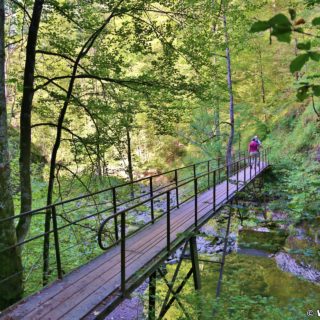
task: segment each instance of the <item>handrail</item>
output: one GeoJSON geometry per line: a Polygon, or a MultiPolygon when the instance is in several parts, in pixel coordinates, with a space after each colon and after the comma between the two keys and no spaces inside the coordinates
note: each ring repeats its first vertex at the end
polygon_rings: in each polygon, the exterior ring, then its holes
{"type": "Polygon", "coordinates": [[[149,176],[132,181],[121,184],[104,189],[76,197],[57,202],[53,203],[52,204],[35,209],[24,212],[13,217],[3,218],[5,219],[0,219],[0,223],[5,222],[9,220],[15,219],[29,215],[32,215],[41,211],[46,211],[53,208],[54,207],[62,205],[79,200],[110,191],[114,190],[112,189],[117,189],[147,180],[161,176],[171,173],[189,168],[195,165],[199,165],[208,162],[212,161],[216,161],[218,160],[217,159],[212,159],[214,158],[199,162],[175,169],[161,173],[149,176]]]}
{"type": "MultiPolygon", "coordinates": [[[[164,191],[132,206],[121,210],[106,218],[101,224],[98,233],[98,242],[101,249],[105,250],[109,248],[110,247],[107,248],[103,247],[103,245],[101,241],[101,236],[103,229],[107,222],[119,216],[123,213],[133,210],[140,206],[156,199],[168,193],[174,191],[178,186],[178,188],[186,185],[193,181],[217,172],[227,167],[227,165],[225,165],[220,167],[192,178],[188,178],[189,180],[183,183],[164,191]]],[[[231,165],[238,164],[243,161],[252,158],[252,156],[248,156],[240,159],[231,163],[231,165]]],[[[238,173],[238,171],[235,172],[238,173]]],[[[145,193],[144,196],[146,195],[145,193]]]]}
{"type": "MultiPolygon", "coordinates": [[[[216,174],[227,167],[226,174],[227,174],[226,179],[227,196],[226,200],[228,201],[231,195],[239,191],[239,172],[243,161],[245,169],[244,172],[246,172],[247,166],[247,160],[249,160],[250,172],[250,181],[252,178],[252,159],[254,159],[254,171],[256,177],[257,171],[257,157],[249,155],[234,161],[230,164],[226,164],[216,169],[210,171],[208,165],[208,172],[202,174],[197,176],[194,169],[194,175],[191,179],[153,196],[129,207],[121,210],[106,218],[100,225],[98,232],[98,241],[99,247],[103,250],[107,250],[120,243],[121,247],[121,291],[124,296],[126,292],[126,264],[125,257],[126,239],[127,239],[156,220],[166,215],[167,219],[167,252],[170,253],[170,219],[172,208],[170,204],[171,195],[170,193],[186,185],[192,182],[194,183],[194,192],[190,199],[194,198],[195,208],[195,220],[194,224],[196,229],[198,228],[198,193],[199,195],[198,183],[199,179],[208,176],[208,188],[210,185],[210,176],[212,173],[213,179],[213,207],[214,213],[216,208],[216,174]],[[166,211],[155,219],[145,223],[142,227],[135,230],[129,234],[126,234],[126,213],[139,207],[140,206],[149,202],[152,204],[155,199],[165,195],[166,195],[166,211]],[[118,219],[116,218],[120,217],[121,224],[120,229],[121,237],[114,243],[106,247],[104,246],[102,238],[104,228],[109,221],[118,219]],[[236,190],[229,194],[229,179],[235,175],[236,181],[236,190]],[[231,167],[231,171],[227,168],[231,167]]],[[[259,152],[258,168],[260,173],[261,165],[261,161],[267,162],[267,149],[264,149],[261,156],[259,152]]],[[[246,178],[246,174],[244,174],[244,182],[248,181],[246,178]]]]}

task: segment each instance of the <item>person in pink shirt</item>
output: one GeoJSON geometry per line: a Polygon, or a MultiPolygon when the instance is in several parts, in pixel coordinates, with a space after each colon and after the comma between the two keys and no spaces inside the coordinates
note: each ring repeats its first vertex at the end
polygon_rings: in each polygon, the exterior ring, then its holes
{"type": "Polygon", "coordinates": [[[253,138],[249,144],[248,150],[250,157],[250,167],[252,167],[252,162],[253,158],[255,163],[256,163],[256,160],[259,156],[259,148],[260,144],[257,142],[255,138],[253,138]]]}

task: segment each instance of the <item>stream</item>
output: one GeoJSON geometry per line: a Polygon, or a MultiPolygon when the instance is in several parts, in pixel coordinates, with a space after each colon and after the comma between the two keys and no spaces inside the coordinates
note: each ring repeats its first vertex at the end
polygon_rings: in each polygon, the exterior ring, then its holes
{"type": "MultiPolygon", "coordinates": [[[[223,275],[222,294],[222,300],[226,299],[224,306],[228,312],[228,316],[221,314],[221,305],[217,307],[220,313],[216,315],[216,319],[228,319],[234,316],[238,319],[261,319],[261,317],[256,318],[254,314],[264,314],[263,319],[303,319],[307,311],[320,309],[320,266],[319,259],[314,259],[314,253],[320,253],[320,246],[317,241],[318,237],[313,237],[313,233],[305,226],[296,227],[295,231],[289,230],[286,221],[286,217],[278,213],[274,213],[271,220],[279,220],[278,225],[263,223],[263,217],[258,217],[258,222],[246,221],[242,227],[236,217],[232,218],[231,228],[228,239],[226,261],[223,275]],[[237,309],[232,309],[234,304],[248,305],[251,309],[245,309],[239,318],[237,309]],[[277,314],[269,317],[268,312],[277,314]],[[238,299],[232,303],[234,296],[238,299]]],[[[211,219],[202,229],[197,239],[198,252],[201,259],[213,261],[220,261],[222,254],[227,221],[222,213],[218,218],[211,219]]],[[[138,289],[111,314],[105,319],[146,319],[148,284],[146,282],[138,289]]],[[[206,302],[201,308],[211,310],[214,306],[216,288],[218,280],[220,264],[208,262],[200,262],[202,289],[202,294],[206,302]]],[[[192,300],[193,285],[192,276],[182,292],[182,299],[192,314],[194,308],[192,300]]],[[[165,319],[184,319],[184,315],[176,302],[166,314],[165,319]]],[[[173,273],[182,250],[177,250],[175,255],[166,263],[168,280],[173,273]]],[[[157,284],[157,301],[165,297],[166,288],[160,279],[157,284]]],[[[181,277],[190,269],[190,262],[186,260],[182,264],[181,277]]],[[[202,314],[203,319],[207,318],[202,314]]],[[[320,232],[317,228],[315,232],[320,232]]]]}

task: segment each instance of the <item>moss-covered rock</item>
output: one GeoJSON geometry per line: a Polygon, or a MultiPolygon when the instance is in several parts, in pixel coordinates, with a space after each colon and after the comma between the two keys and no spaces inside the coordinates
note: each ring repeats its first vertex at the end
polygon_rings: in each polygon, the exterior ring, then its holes
{"type": "Polygon", "coordinates": [[[286,239],[288,235],[286,231],[281,229],[274,230],[270,230],[267,232],[262,232],[251,229],[243,229],[239,231],[239,238],[238,242],[240,247],[245,248],[252,248],[262,250],[273,253],[279,251],[284,245],[286,239]]]}

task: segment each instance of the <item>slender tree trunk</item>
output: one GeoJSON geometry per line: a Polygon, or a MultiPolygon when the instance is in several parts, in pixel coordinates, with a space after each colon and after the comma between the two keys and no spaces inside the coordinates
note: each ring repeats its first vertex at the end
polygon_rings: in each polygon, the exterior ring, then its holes
{"type": "MultiPolygon", "coordinates": [[[[7,248],[17,244],[16,233],[13,220],[10,221],[0,222],[0,311],[20,299],[23,292],[22,280],[23,280],[21,257],[19,248],[14,248],[4,251],[7,248]]],[[[4,29],[5,21],[5,9],[4,0],[0,0],[0,219],[10,218],[14,216],[14,208],[10,182],[10,165],[8,145],[7,118],[5,84],[5,43],[4,45],[5,33],[4,29]]]]}
{"type": "MultiPolygon", "coordinates": [[[[24,82],[20,118],[20,157],[19,161],[20,165],[20,181],[21,203],[21,213],[31,211],[32,205],[31,171],[30,169],[31,163],[31,115],[34,92],[34,79],[36,55],[36,47],[41,16],[44,0],[35,0],[34,4],[32,17],[29,29],[26,52],[26,58],[24,74],[24,82]]],[[[28,232],[31,220],[31,216],[25,216],[20,219],[17,228],[17,236],[19,242],[24,240],[28,232]]]]}
{"type": "MultiPolygon", "coordinates": [[[[130,129],[127,125],[126,129],[127,139],[127,152],[128,170],[128,174],[130,182],[134,181],[133,180],[133,168],[132,153],[131,142],[130,129]]],[[[135,186],[131,185],[131,197],[134,198],[134,187],[135,186]]]]}
{"type": "Polygon", "coordinates": [[[264,103],[266,102],[265,93],[265,86],[263,73],[262,60],[262,54],[260,49],[258,50],[259,56],[259,68],[261,84],[261,92],[262,102],[264,103]]]}
{"type": "Polygon", "coordinates": [[[130,130],[127,126],[126,128],[127,142],[127,151],[128,169],[128,174],[130,182],[134,181],[133,180],[133,165],[132,158],[131,141],[130,130]]]}
{"type": "Polygon", "coordinates": [[[225,8],[223,17],[224,29],[225,37],[226,49],[227,71],[227,78],[229,94],[229,103],[230,131],[226,154],[226,159],[227,169],[229,173],[230,171],[230,165],[232,162],[232,148],[234,137],[234,102],[232,84],[231,62],[229,46],[229,40],[227,27],[226,10],[225,8]]]}
{"type": "Polygon", "coordinates": [[[214,123],[216,138],[217,144],[219,149],[217,151],[217,157],[220,158],[222,157],[221,146],[221,137],[220,120],[220,110],[219,101],[217,101],[217,106],[215,110],[214,111],[214,123]]]}

